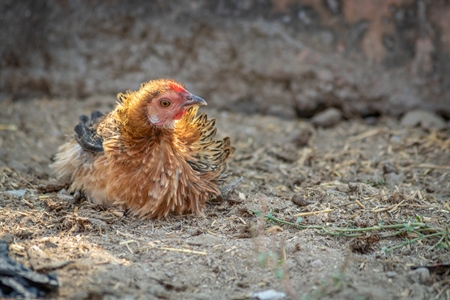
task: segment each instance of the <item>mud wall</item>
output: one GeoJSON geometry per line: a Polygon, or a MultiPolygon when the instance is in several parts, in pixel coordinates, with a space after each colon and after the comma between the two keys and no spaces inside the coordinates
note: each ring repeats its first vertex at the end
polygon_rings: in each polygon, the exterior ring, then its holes
{"type": "Polygon", "coordinates": [[[273,114],[288,118],[311,116],[327,107],[338,107],[348,117],[388,114],[397,116],[415,107],[430,109],[450,119],[450,1],[438,0],[314,0],[142,1],[102,1],[2,0],[0,4],[0,87],[1,99],[43,96],[83,98],[98,94],[114,94],[129,89],[137,89],[142,82],[159,77],[170,77],[185,83],[189,89],[207,99],[209,103],[217,107],[250,113],[257,112],[273,114]]]}

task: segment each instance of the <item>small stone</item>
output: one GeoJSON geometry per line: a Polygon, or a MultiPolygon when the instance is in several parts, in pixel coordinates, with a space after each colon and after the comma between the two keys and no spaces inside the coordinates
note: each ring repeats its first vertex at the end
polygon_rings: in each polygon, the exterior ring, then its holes
{"type": "Polygon", "coordinates": [[[350,192],[350,188],[348,184],[347,185],[343,184],[339,184],[341,185],[337,185],[336,188],[337,190],[341,192],[346,193],[350,192]]]}
{"type": "Polygon", "coordinates": [[[67,190],[63,188],[64,189],[62,189],[56,194],[61,195],[66,195],[67,194],[67,190]]]}
{"type": "Polygon", "coordinates": [[[391,164],[389,163],[387,163],[383,165],[383,170],[384,174],[393,173],[394,173],[396,172],[396,168],[391,164]]]}
{"type": "Polygon", "coordinates": [[[319,259],[315,260],[311,262],[310,261],[310,266],[314,268],[319,268],[323,266],[323,262],[319,259]]]}
{"type": "Polygon", "coordinates": [[[307,201],[304,197],[303,195],[298,194],[294,194],[291,199],[291,201],[295,204],[299,206],[306,206],[311,204],[314,202],[307,201]]]}
{"type": "Polygon", "coordinates": [[[312,118],[312,124],[319,127],[328,127],[332,126],[336,124],[341,120],[342,116],[342,115],[341,111],[335,108],[329,108],[317,114],[312,118]]]}
{"type": "Polygon", "coordinates": [[[283,299],[287,296],[286,295],[285,293],[276,291],[276,290],[275,290],[272,289],[264,291],[251,294],[252,298],[262,300],[278,300],[283,299]]]}
{"type": "Polygon", "coordinates": [[[122,296],[118,299],[121,300],[135,300],[136,298],[135,296],[129,295],[124,295],[126,296],[122,296]]]}
{"type": "Polygon", "coordinates": [[[304,176],[302,174],[298,174],[296,177],[292,178],[292,179],[289,183],[289,187],[293,190],[295,190],[296,186],[301,186],[301,185],[305,180],[304,176]]]}
{"type": "Polygon", "coordinates": [[[2,237],[1,239],[8,244],[11,244],[14,240],[14,236],[8,233],[5,233],[2,237]]]}
{"type": "Polygon", "coordinates": [[[401,251],[401,253],[405,256],[411,255],[412,254],[412,250],[410,248],[404,247],[401,251]]]}
{"type": "Polygon", "coordinates": [[[358,189],[359,185],[359,183],[357,182],[349,182],[348,184],[349,190],[350,192],[354,192],[358,189]]]}
{"type": "Polygon", "coordinates": [[[9,194],[16,197],[23,197],[27,191],[22,189],[20,190],[9,190],[4,192],[8,194],[9,194]]]}
{"type": "Polygon", "coordinates": [[[396,276],[398,274],[394,271],[388,271],[387,273],[386,271],[386,275],[388,278],[392,278],[396,276]]]}
{"type": "Polygon", "coordinates": [[[52,249],[58,248],[58,245],[49,241],[47,241],[44,243],[44,247],[47,248],[54,248],[52,249]]]}
{"type": "Polygon", "coordinates": [[[60,200],[67,201],[73,201],[74,199],[74,197],[69,194],[68,194],[66,189],[64,189],[60,190],[57,194],[57,196],[60,200]]]}
{"type": "Polygon", "coordinates": [[[285,119],[295,119],[296,117],[295,110],[285,105],[271,105],[266,112],[267,114],[272,115],[285,119]]]}
{"type": "Polygon", "coordinates": [[[99,219],[95,218],[89,218],[89,222],[93,225],[98,229],[107,230],[108,228],[108,227],[107,223],[99,219]]]}
{"type": "Polygon", "coordinates": [[[313,133],[311,129],[307,128],[300,128],[295,130],[288,136],[288,140],[294,144],[297,148],[300,148],[308,146],[308,145],[313,133]]]}
{"type": "Polygon", "coordinates": [[[428,128],[445,129],[447,125],[444,119],[438,115],[434,114],[434,113],[423,110],[414,110],[405,114],[401,119],[400,123],[404,126],[409,126],[414,127],[419,125],[424,128],[428,128]]]}
{"type": "Polygon", "coordinates": [[[430,278],[430,270],[429,272],[428,268],[418,268],[414,270],[413,270],[408,273],[408,276],[413,282],[418,283],[424,284],[428,283],[428,282],[430,278]]]}

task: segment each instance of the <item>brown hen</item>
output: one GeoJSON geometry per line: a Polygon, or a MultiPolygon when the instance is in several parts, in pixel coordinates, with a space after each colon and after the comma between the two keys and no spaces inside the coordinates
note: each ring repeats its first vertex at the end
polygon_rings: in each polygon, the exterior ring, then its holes
{"type": "Polygon", "coordinates": [[[75,138],[61,146],[52,166],[60,180],[69,181],[71,185],[71,191],[78,191],[84,194],[91,202],[122,206],[140,217],[149,218],[165,216],[170,213],[183,214],[190,213],[201,214],[206,201],[221,194],[220,189],[228,177],[226,161],[235,149],[231,147],[229,138],[215,141],[216,129],[214,119],[208,120],[205,114],[197,115],[198,106],[207,105],[205,101],[187,91],[183,85],[172,80],[160,79],[144,83],[138,91],[118,95],[119,100],[114,110],[104,117],[99,111],[93,112],[90,119],[86,116],[80,116],[80,122],[75,128],[75,138]]]}

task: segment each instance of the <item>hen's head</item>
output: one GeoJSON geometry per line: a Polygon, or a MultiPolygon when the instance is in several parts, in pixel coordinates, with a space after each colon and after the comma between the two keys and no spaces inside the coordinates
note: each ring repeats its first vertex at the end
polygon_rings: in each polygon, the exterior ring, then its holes
{"type": "Polygon", "coordinates": [[[146,121],[158,127],[164,127],[169,128],[173,127],[175,121],[181,119],[188,109],[193,106],[198,106],[207,105],[206,101],[199,97],[192,94],[181,84],[175,81],[166,79],[159,79],[144,83],[138,91],[124,94],[119,94],[119,110],[120,114],[126,123],[136,125],[142,121],[144,121],[141,114],[144,113],[146,121]]]}
{"type": "Polygon", "coordinates": [[[181,119],[189,108],[193,106],[198,106],[207,105],[206,101],[199,97],[194,95],[185,89],[183,85],[174,81],[170,81],[162,80],[164,81],[150,82],[142,87],[146,90],[150,88],[150,92],[154,95],[151,100],[147,104],[147,116],[149,121],[156,126],[171,127],[175,121],[181,119]],[[151,87],[154,83],[159,83],[159,88],[151,87]],[[159,91],[158,93],[154,93],[155,89],[159,91]]]}

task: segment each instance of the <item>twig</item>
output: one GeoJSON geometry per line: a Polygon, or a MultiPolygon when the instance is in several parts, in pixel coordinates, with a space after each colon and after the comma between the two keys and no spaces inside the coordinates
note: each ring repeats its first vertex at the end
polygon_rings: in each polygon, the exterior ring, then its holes
{"type": "Polygon", "coordinates": [[[393,212],[402,204],[407,200],[405,199],[400,202],[401,203],[396,204],[393,208],[389,210],[389,212],[393,212]]]}
{"type": "Polygon", "coordinates": [[[384,131],[381,129],[374,129],[360,134],[349,139],[348,142],[349,143],[355,142],[355,141],[376,135],[384,131]]]}
{"type": "Polygon", "coordinates": [[[429,164],[423,163],[425,164],[420,164],[412,167],[421,168],[439,169],[443,169],[450,170],[450,166],[446,165],[437,165],[429,164]]]}
{"type": "Polygon", "coordinates": [[[150,249],[161,250],[165,250],[175,252],[187,253],[191,254],[206,255],[207,255],[207,252],[191,250],[187,249],[182,249],[167,247],[150,247],[150,249]]]}
{"type": "Polygon", "coordinates": [[[299,213],[293,216],[297,217],[304,216],[315,215],[320,213],[324,213],[331,212],[334,210],[332,209],[326,209],[324,210],[308,212],[299,213]]]}
{"type": "Polygon", "coordinates": [[[370,210],[375,213],[383,212],[391,209],[391,207],[384,207],[382,208],[374,209],[370,210]]]}
{"type": "Polygon", "coordinates": [[[117,235],[119,235],[130,238],[134,238],[134,236],[132,234],[120,232],[118,229],[116,232],[117,235]]]}
{"type": "Polygon", "coordinates": [[[356,203],[360,208],[365,209],[365,207],[359,200],[355,200],[356,203]]]}
{"type": "Polygon", "coordinates": [[[18,129],[17,126],[18,125],[12,124],[0,124],[0,131],[16,131],[18,129]]]}
{"type": "Polygon", "coordinates": [[[129,243],[137,243],[139,247],[139,243],[137,241],[133,240],[127,240],[129,241],[125,241],[118,243],[121,245],[126,245],[127,248],[131,254],[134,254],[134,251],[129,247],[129,243]]]}

